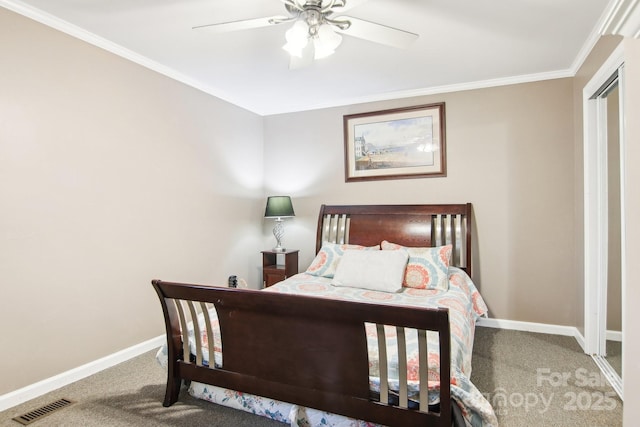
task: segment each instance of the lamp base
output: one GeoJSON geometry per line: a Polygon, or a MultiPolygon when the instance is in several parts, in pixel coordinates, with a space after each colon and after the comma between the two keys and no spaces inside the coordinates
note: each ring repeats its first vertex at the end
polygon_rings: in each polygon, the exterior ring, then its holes
{"type": "Polygon", "coordinates": [[[281,242],[284,232],[283,219],[278,217],[275,221],[275,225],[273,229],[273,233],[276,240],[276,246],[271,251],[281,253],[287,251],[283,246],[282,248],[281,242]]]}

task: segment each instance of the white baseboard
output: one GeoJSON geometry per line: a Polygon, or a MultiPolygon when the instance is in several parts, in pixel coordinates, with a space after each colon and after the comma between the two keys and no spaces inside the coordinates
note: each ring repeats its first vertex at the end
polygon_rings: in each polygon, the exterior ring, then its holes
{"type": "MultiPolygon", "coordinates": [[[[161,346],[166,342],[165,334],[97,360],[14,391],[0,396],[0,412],[84,378],[161,346]]],[[[477,322],[477,326],[511,330],[516,330],[574,337],[584,350],[584,339],[576,327],[488,318],[480,318],[477,322]]]]}
{"type": "Polygon", "coordinates": [[[577,328],[572,326],[566,326],[529,322],[487,318],[480,318],[477,322],[477,326],[520,331],[532,332],[574,337],[583,350],[584,348],[584,338],[577,328]]]}
{"type": "Polygon", "coordinates": [[[62,373],[38,382],[0,396],[0,412],[17,405],[89,376],[130,359],[153,349],[162,346],[166,341],[166,336],[162,335],[144,342],[125,349],[97,360],[62,373]]]}

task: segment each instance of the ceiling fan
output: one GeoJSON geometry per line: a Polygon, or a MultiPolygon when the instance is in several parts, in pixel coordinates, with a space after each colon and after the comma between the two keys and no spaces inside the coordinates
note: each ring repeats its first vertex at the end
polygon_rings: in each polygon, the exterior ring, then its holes
{"type": "Polygon", "coordinates": [[[215,33],[220,33],[257,28],[294,22],[290,29],[285,33],[286,43],[283,48],[289,52],[291,57],[290,65],[291,69],[303,67],[312,63],[314,59],[319,59],[333,54],[342,41],[340,33],[396,48],[407,48],[418,38],[417,34],[350,16],[332,16],[336,13],[344,12],[368,0],[282,0],[289,16],[276,16],[202,25],[193,27],[194,30],[205,30],[215,33]]]}

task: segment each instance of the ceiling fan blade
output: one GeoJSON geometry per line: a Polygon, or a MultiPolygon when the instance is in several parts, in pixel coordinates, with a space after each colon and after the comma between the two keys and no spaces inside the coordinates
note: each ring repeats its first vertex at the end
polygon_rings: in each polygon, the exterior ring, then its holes
{"type": "Polygon", "coordinates": [[[222,33],[257,28],[273,25],[284,22],[290,18],[282,16],[271,16],[273,17],[268,17],[234,21],[196,26],[192,27],[193,30],[205,30],[214,33],[222,33]]]}
{"type": "Polygon", "coordinates": [[[335,29],[335,31],[358,38],[393,47],[405,49],[409,47],[419,36],[416,34],[395,28],[348,16],[341,16],[338,18],[348,20],[352,23],[349,28],[345,30],[335,29]]]}

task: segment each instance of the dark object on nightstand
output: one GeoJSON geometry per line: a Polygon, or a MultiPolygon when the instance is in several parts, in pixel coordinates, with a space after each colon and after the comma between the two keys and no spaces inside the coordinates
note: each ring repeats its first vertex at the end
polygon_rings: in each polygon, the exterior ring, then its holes
{"type": "Polygon", "coordinates": [[[299,250],[287,250],[284,252],[280,252],[269,250],[265,251],[262,251],[263,275],[263,287],[268,287],[274,284],[298,273],[298,254],[299,250]],[[278,256],[284,259],[284,264],[278,264],[278,256]]]}
{"type": "Polygon", "coordinates": [[[238,281],[236,275],[230,275],[228,279],[228,287],[233,288],[237,288],[238,281]]]}

